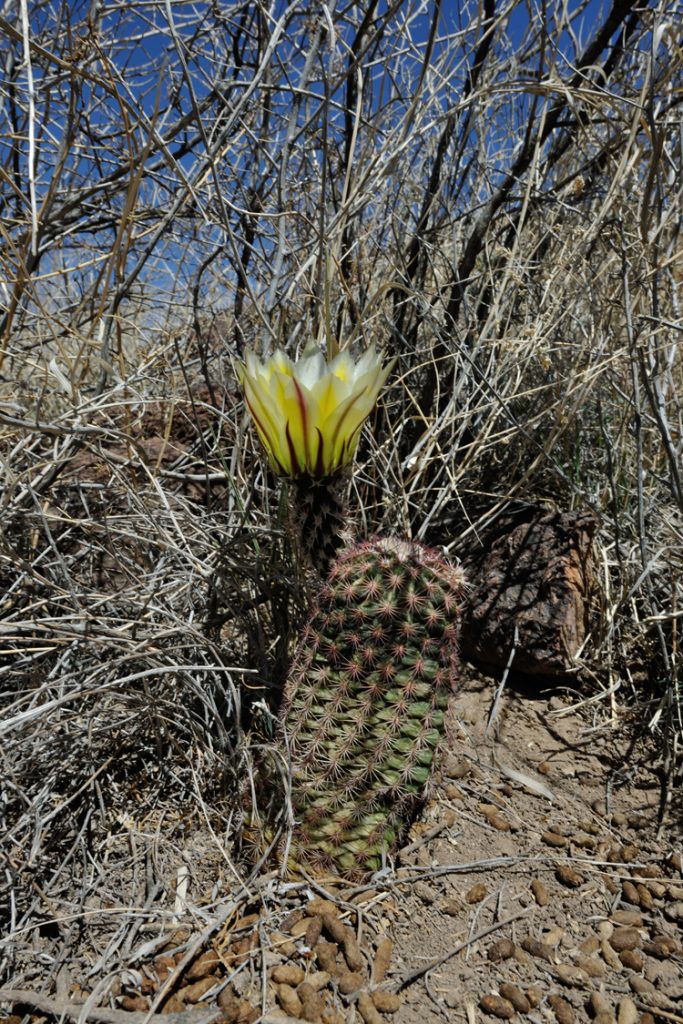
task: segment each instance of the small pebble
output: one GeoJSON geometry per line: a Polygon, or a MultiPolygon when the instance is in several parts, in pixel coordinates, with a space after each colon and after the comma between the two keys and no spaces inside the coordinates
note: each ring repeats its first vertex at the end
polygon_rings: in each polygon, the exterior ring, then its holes
{"type": "Polygon", "coordinates": [[[576,958],[576,966],[582,970],[589,978],[600,978],[605,976],[606,972],[606,966],[604,962],[594,957],[588,957],[580,956],[576,958]]]}
{"type": "Polygon", "coordinates": [[[632,863],[638,860],[640,856],[640,850],[635,844],[627,844],[620,848],[620,859],[624,864],[632,863]]]}
{"type": "Polygon", "coordinates": [[[434,903],[437,897],[437,894],[433,887],[424,882],[419,881],[414,884],[413,889],[414,894],[426,905],[430,905],[434,903]]]}
{"type": "Polygon", "coordinates": [[[618,1024],[637,1024],[639,1017],[638,1011],[634,1002],[628,997],[623,997],[619,1003],[618,1009],[617,1020],[618,1024]]]}
{"type": "Polygon", "coordinates": [[[499,985],[500,995],[511,1003],[516,1011],[523,1014],[527,1014],[531,1008],[531,1004],[527,996],[515,985],[508,983],[503,983],[499,985]]]}
{"type": "Polygon", "coordinates": [[[192,963],[185,975],[186,980],[191,981],[199,980],[212,973],[221,965],[221,960],[215,950],[211,949],[205,952],[192,963]]]}
{"type": "Polygon", "coordinates": [[[324,1008],[324,1004],[322,995],[306,982],[304,982],[298,986],[297,993],[302,1005],[300,1015],[301,1019],[311,1022],[311,1024],[315,1024],[320,1018],[324,1008]]]}
{"type": "Polygon", "coordinates": [[[491,804],[479,804],[479,809],[486,819],[489,824],[498,831],[509,831],[511,827],[510,823],[507,819],[501,812],[499,808],[491,804]]]}
{"type": "Polygon", "coordinates": [[[506,938],[500,938],[490,946],[487,955],[490,961],[496,963],[510,958],[514,955],[515,949],[514,943],[510,940],[506,938]]]}
{"type": "Polygon", "coordinates": [[[298,1018],[302,1010],[302,1003],[294,988],[287,984],[278,984],[276,990],[276,997],[281,1007],[286,1014],[292,1017],[298,1018]]]}
{"type": "Polygon", "coordinates": [[[614,827],[619,828],[623,828],[627,823],[627,819],[626,815],[621,812],[614,812],[611,816],[611,823],[614,827]]]}
{"type": "Polygon", "coordinates": [[[495,994],[489,994],[482,997],[479,1005],[484,1012],[500,1019],[509,1019],[515,1015],[515,1009],[510,1001],[495,994]]]}
{"type": "MultiPolygon", "coordinates": [[[[298,939],[305,936],[309,927],[316,921],[316,917],[311,917],[305,916],[291,926],[290,933],[293,938],[298,939]]],[[[318,916],[317,920],[322,921],[318,916]]]]}
{"type": "Polygon", "coordinates": [[[374,984],[380,984],[384,979],[389,968],[393,951],[393,943],[391,939],[385,936],[379,940],[375,954],[373,966],[373,980],[374,984]]]}
{"type": "Polygon", "coordinates": [[[639,932],[636,928],[622,927],[617,927],[609,940],[612,947],[617,953],[637,948],[641,943],[641,937],[639,932]]]}
{"type": "Polygon", "coordinates": [[[455,899],[447,899],[441,906],[442,913],[454,917],[459,916],[462,910],[460,902],[455,899]]]}
{"type": "Polygon", "coordinates": [[[362,986],[365,980],[361,972],[355,972],[345,971],[339,973],[337,980],[339,991],[344,995],[349,995],[358,991],[362,986]]]}
{"type": "Polygon", "coordinates": [[[539,1006],[543,998],[543,992],[538,986],[531,986],[526,989],[526,995],[532,1009],[539,1006]]]}
{"type": "Polygon", "coordinates": [[[372,1000],[371,996],[365,991],[361,991],[358,997],[357,1004],[360,1014],[366,1024],[381,1024],[382,1019],[372,1000]]]}
{"type": "Polygon", "coordinates": [[[465,899],[468,904],[475,904],[481,902],[487,894],[487,886],[483,883],[477,883],[469,889],[465,896],[465,899]]]}
{"type": "Polygon", "coordinates": [[[633,992],[639,995],[655,996],[656,992],[654,985],[642,976],[636,974],[629,976],[628,983],[633,992]]]}
{"type": "Polygon", "coordinates": [[[541,836],[542,841],[547,845],[558,848],[563,847],[567,845],[567,840],[565,837],[553,832],[548,831],[543,833],[541,836]]]}
{"type": "Polygon", "coordinates": [[[129,1012],[145,1012],[149,1010],[149,1000],[141,995],[127,995],[122,997],[120,1004],[121,1008],[129,1012]]]}
{"type": "Polygon", "coordinates": [[[323,922],[321,916],[317,915],[308,919],[309,922],[304,934],[304,941],[306,946],[310,949],[314,948],[320,937],[322,930],[323,922]]]}
{"type": "Polygon", "coordinates": [[[319,941],[316,946],[315,953],[316,958],[321,968],[334,976],[337,972],[337,960],[338,948],[336,944],[324,941],[319,941]]]}
{"type": "Polygon", "coordinates": [[[276,984],[283,984],[295,987],[304,981],[305,973],[301,967],[293,964],[282,964],[274,967],[271,977],[276,984]]]}
{"type": "Polygon", "coordinates": [[[615,951],[607,939],[603,939],[601,943],[601,954],[606,963],[614,970],[620,971],[621,967],[621,963],[615,951]]]}
{"type": "Polygon", "coordinates": [[[308,916],[319,916],[330,915],[334,917],[339,917],[339,909],[333,901],[318,897],[314,897],[307,905],[308,916]]]}
{"type": "Polygon", "coordinates": [[[306,976],[306,981],[315,991],[319,991],[327,986],[330,980],[330,976],[328,972],[324,971],[314,971],[306,976]]]}
{"type": "Polygon", "coordinates": [[[551,994],[548,998],[548,1002],[552,1009],[559,1024],[575,1024],[575,1019],[574,1012],[570,1004],[560,996],[556,994],[551,994]]]}
{"type": "Polygon", "coordinates": [[[559,864],[556,868],[556,876],[561,883],[571,888],[579,888],[584,882],[584,878],[568,864],[559,864]]]}
{"type": "Polygon", "coordinates": [[[603,1013],[611,1014],[611,1007],[605,996],[601,992],[593,991],[588,999],[594,1016],[603,1013]]]}
{"type": "Polygon", "coordinates": [[[634,949],[635,950],[625,950],[619,954],[619,959],[625,968],[638,972],[642,971],[644,963],[644,959],[638,950],[634,949]]]}
{"type": "Polygon", "coordinates": [[[539,879],[533,879],[531,883],[531,888],[536,904],[541,907],[545,907],[548,903],[550,898],[547,888],[539,879]]]}
{"type": "Polygon", "coordinates": [[[640,906],[640,900],[638,892],[635,885],[629,881],[625,881],[622,886],[622,897],[623,901],[635,906],[640,906]]]}
{"type": "Polygon", "coordinates": [[[584,987],[588,985],[589,979],[589,975],[579,966],[561,964],[556,967],[556,975],[563,985],[574,987],[584,987]]]}
{"type": "Polygon", "coordinates": [[[636,888],[638,894],[640,906],[646,910],[652,910],[654,906],[654,900],[649,888],[641,883],[637,883],[636,888]]]}
{"type": "Polygon", "coordinates": [[[371,998],[376,1009],[383,1013],[394,1013],[398,1011],[402,1004],[402,999],[400,995],[380,990],[372,993],[371,998]]]}
{"type": "Polygon", "coordinates": [[[655,936],[651,941],[647,942],[643,945],[643,949],[646,954],[661,959],[665,959],[671,956],[678,955],[681,951],[679,945],[672,937],[666,936],[655,936]]]}
{"type": "Polygon", "coordinates": [[[179,990],[177,994],[184,1003],[189,1003],[193,1004],[199,1002],[202,997],[212,988],[218,983],[218,978],[209,976],[201,979],[179,990]]]}
{"type": "Polygon", "coordinates": [[[554,958],[552,948],[544,943],[530,937],[521,940],[521,948],[535,958],[544,960],[549,963],[552,963],[554,958]]]}

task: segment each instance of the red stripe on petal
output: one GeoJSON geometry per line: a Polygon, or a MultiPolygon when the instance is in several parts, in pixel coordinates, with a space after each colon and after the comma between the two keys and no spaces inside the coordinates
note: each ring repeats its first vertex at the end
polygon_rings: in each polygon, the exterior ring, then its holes
{"type": "Polygon", "coordinates": [[[302,467],[300,467],[294,444],[291,437],[289,425],[289,421],[287,421],[285,433],[290,455],[291,463],[291,475],[295,477],[301,475],[302,471],[302,467]]]}
{"type": "Polygon", "coordinates": [[[294,376],[293,382],[296,392],[301,418],[304,443],[305,459],[307,467],[311,465],[311,460],[309,447],[308,426],[308,419],[306,401],[301,386],[294,376]]]}
{"type": "Polygon", "coordinates": [[[325,476],[325,470],[323,454],[324,448],[324,439],[320,428],[316,427],[316,429],[318,436],[318,449],[315,467],[315,476],[319,478],[325,476]]]}

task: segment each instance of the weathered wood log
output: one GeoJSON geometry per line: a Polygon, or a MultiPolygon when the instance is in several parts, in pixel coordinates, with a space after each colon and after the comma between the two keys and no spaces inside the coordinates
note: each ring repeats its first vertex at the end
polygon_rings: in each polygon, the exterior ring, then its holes
{"type": "Polygon", "coordinates": [[[483,665],[505,667],[514,648],[511,668],[516,672],[554,677],[567,675],[575,666],[575,659],[586,637],[593,577],[592,542],[597,526],[596,518],[589,512],[552,512],[532,507],[504,526],[499,526],[484,537],[480,551],[463,562],[471,584],[462,631],[461,647],[464,655],[483,665]]]}

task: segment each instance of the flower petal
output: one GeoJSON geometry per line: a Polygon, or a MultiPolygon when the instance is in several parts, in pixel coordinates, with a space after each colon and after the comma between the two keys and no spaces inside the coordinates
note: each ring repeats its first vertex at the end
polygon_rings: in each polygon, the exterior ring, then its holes
{"type": "Polygon", "coordinates": [[[304,474],[316,478],[334,475],[351,462],[356,450],[362,426],[393,366],[393,361],[383,368],[373,343],[356,364],[347,350],[341,352],[328,364],[318,348],[308,348],[295,364],[281,349],[263,363],[249,350],[237,371],[249,410],[273,468],[279,474],[297,477],[304,474]]]}

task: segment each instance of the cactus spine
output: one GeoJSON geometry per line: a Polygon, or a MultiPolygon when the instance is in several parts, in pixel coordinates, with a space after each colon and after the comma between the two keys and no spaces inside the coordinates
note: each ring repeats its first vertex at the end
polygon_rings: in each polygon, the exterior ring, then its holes
{"type": "Polygon", "coordinates": [[[292,859],[316,869],[331,869],[354,878],[380,867],[384,857],[396,847],[422,799],[446,731],[447,711],[456,682],[458,621],[464,580],[460,569],[424,546],[390,538],[367,541],[346,550],[334,561],[307,629],[287,684],[282,711],[282,723],[291,758],[292,794],[295,823],[291,851],[292,859]]]}

